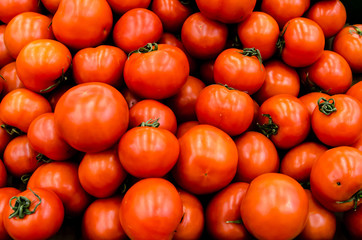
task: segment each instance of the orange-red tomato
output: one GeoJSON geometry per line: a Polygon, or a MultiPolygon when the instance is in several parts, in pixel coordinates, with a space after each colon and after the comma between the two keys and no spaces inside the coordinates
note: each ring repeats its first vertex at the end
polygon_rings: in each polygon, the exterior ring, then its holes
{"type": "Polygon", "coordinates": [[[114,12],[119,14],[123,14],[132,9],[137,8],[148,8],[148,7],[150,4],[151,0],[124,0],[120,1],[116,0],[107,0],[107,1],[114,12]]]}
{"type": "Polygon", "coordinates": [[[195,126],[201,124],[197,121],[186,121],[188,122],[184,122],[178,125],[176,135],[177,139],[178,138],[182,137],[188,130],[195,126]]]}
{"type": "Polygon", "coordinates": [[[360,81],[356,83],[350,87],[346,93],[348,95],[352,96],[357,99],[362,103],[362,81],[360,81]]]}
{"type": "Polygon", "coordinates": [[[7,23],[13,18],[17,15],[24,12],[40,12],[39,0],[2,0],[0,3],[0,21],[7,23]]]}
{"type": "Polygon", "coordinates": [[[40,0],[44,6],[51,14],[55,14],[55,13],[59,6],[61,0],[40,0]]]}
{"type": "Polygon", "coordinates": [[[0,70],[0,74],[2,77],[0,80],[3,79],[3,89],[0,96],[4,96],[11,91],[18,88],[24,88],[24,85],[19,78],[16,71],[16,61],[9,63],[2,68],[0,70]]]}
{"type": "MultiPolygon", "coordinates": [[[[17,189],[13,187],[4,187],[0,188],[0,239],[5,239],[3,240],[11,239],[6,230],[3,223],[3,218],[4,209],[8,206],[10,198],[20,193],[20,190],[17,189]]],[[[7,215],[6,218],[8,217],[7,215]]]]}
{"type": "Polygon", "coordinates": [[[4,40],[4,34],[6,29],[6,25],[0,25],[0,68],[1,68],[11,62],[14,61],[13,57],[11,56],[9,51],[6,46],[4,40]]]}

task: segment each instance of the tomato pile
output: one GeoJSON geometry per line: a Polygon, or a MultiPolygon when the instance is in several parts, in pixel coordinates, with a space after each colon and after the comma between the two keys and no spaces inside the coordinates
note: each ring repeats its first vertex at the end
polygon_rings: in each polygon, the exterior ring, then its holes
{"type": "Polygon", "coordinates": [[[0,239],[283,239],[362,239],[362,27],[346,9],[348,1],[332,0],[189,0],[0,0],[0,239]]]}

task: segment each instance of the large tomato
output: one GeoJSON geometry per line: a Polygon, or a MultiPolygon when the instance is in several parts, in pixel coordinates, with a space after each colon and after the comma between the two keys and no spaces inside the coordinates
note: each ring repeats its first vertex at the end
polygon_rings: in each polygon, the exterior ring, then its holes
{"type": "Polygon", "coordinates": [[[85,83],[74,86],[61,96],[54,110],[55,125],[56,129],[62,138],[70,145],[77,150],[87,152],[96,152],[108,149],[116,143],[127,129],[129,120],[129,111],[128,106],[124,98],[120,92],[108,84],[97,82],[85,83]]]}
{"type": "Polygon", "coordinates": [[[1,188],[0,189],[0,239],[4,240],[11,239],[6,230],[3,223],[3,217],[4,209],[8,206],[10,198],[11,198],[21,192],[17,189],[12,187],[3,187],[1,188]]]}
{"type": "Polygon", "coordinates": [[[14,61],[13,57],[11,56],[9,51],[6,46],[4,40],[4,34],[6,29],[6,25],[0,25],[0,68],[1,68],[7,64],[13,61],[14,61]]]}
{"type": "Polygon", "coordinates": [[[2,0],[0,3],[0,21],[7,23],[14,17],[19,14],[25,12],[39,12],[40,10],[39,1],[37,0],[2,0]]]}

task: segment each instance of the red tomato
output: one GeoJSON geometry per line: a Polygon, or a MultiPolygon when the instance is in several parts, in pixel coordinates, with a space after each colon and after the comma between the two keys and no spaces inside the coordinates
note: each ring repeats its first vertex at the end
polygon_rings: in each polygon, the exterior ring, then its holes
{"type": "Polygon", "coordinates": [[[308,240],[319,239],[331,240],[334,239],[336,231],[336,217],[333,212],[331,212],[324,208],[313,196],[310,190],[305,189],[307,194],[309,202],[309,211],[306,224],[302,232],[298,237],[298,239],[308,240]]]}
{"type": "Polygon", "coordinates": [[[251,235],[247,231],[241,221],[240,209],[241,203],[244,198],[248,188],[250,184],[242,182],[235,182],[237,183],[232,183],[212,197],[206,208],[206,223],[207,231],[213,239],[251,239],[251,235]]]}
{"type": "Polygon", "coordinates": [[[262,134],[258,132],[248,131],[236,139],[235,141],[238,151],[238,167],[236,177],[238,181],[246,182],[250,183],[253,179],[262,174],[272,172],[279,172],[279,158],[277,150],[271,140],[262,134]]]}
{"type": "Polygon", "coordinates": [[[122,201],[119,215],[121,224],[128,237],[132,239],[147,239],[151,240],[156,239],[170,239],[174,236],[175,231],[181,220],[183,211],[181,198],[176,188],[167,180],[159,178],[148,178],[139,181],[130,188],[126,193],[122,201]]]}
{"type": "Polygon", "coordinates": [[[204,210],[202,205],[199,199],[195,196],[183,190],[179,189],[179,193],[182,201],[183,207],[183,213],[182,218],[180,223],[176,229],[175,234],[173,237],[173,240],[182,240],[186,239],[191,240],[195,240],[200,239],[203,232],[205,219],[204,214],[204,210]]]}
{"type": "MultiPolygon", "coordinates": [[[[12,187],[2,187],[4,188],[0,188],[0,239],[7,240],[7,239],[11,239],[6,230],[5,229],[3,222],[3,218],[4,209],[8,206],[10,198],[16,195],[21,192],[17,189],[12,187]]],[[[7,215],[6,218],[8,217],[7,215]]]]}
{"type": "Polygon", "coordinates": [[[362,72],[362,24],[355,24],[357,25],[346,26],[338,33],[334,39],[333,44],[333,50],[343,56],[348,63],[351,68],[353,72],[360,73],[362,72]]]}
{"type": "Polygon", "coordinates": [[[292,239],[302,232],[306,222],[308,214],[308,197],[304,190],[297,181],[286,175],[278,173],[267,173],[259,176],[251,182],[242,202],[240,208],[242,221],[248,231],[255,237],[259,239],[292,239]]]}
{"type": "Polygon", "coordinates": [[[163,30],[162,22],[156,14],[149,10],[144,8],[136,8],[128,11],[123,15],[121,17],[116,23],[113,30],[113,39],[116,46],[120,48],[127,53],[129,53],[142,47],[149,43],[157,42],[160,38],[162,34],[163,30]]]}
{"type": "Polygon", "coordinates": [[[307,108],[310,115],[311,116],[314,110],[317,106],[318,100],[319,99],[322,97],[327,99],[331,96],[325,93],[319,92],[311,92],[309,93],[308,93],[299,97],[299,98],[307,108]]]}
{"type": "Polygon", "coordinates": [[[64,217],[64,207],[59,197],[52,191],[40,188],[32,188],[24,191],[11,198],[8,206],[4,208],[3,217],[3,222],[6,230],[10,236],[14,239],[24,240],[29,239],[47,239],[56,234],[62,225],[64,217]]]}
{"type": "Polygon", "coordinates": [[[321,142],[327,145],[332,146],[350,145],[358,140],[362,133],[362,103],[353,97],[345,94],[336,94],[327,99],[318,99],[318,107],[313,112],[311,119],[311,125],[314,133],[321,142]],[[345,121],[347,117],[349,121],[345,121]]]}
{"type": "Polygon", "coordinates": [[[31,176],[28,182],[27,187],[32,189],[39,188],[43,188],[55,192],[59,197],[63,203],[65,210],[65,214],[68,216],[80,216],[88,206],[90,202],[90,196],[85,192],[80,183],[78,176],[78,165],[74,163],[70,162],[52,162],[50,163],[44,164],[38,168],[31,176]]]}
{"type": "Polygon", "coordinates": [[[101,199],[97,199],[89,205],[84,214],[82,220],[82,239],[87,240],[95,240],[99,239],[108,240],[123,240],[127,239],[126,235],[120,223],[119,216],[119,212],[122,200],[121,196],[115,196],[109,198],[101,199]]]}
{"type": "Polygon", "coordinates": [[[50,13],[54,15],[59,6],[61,0],[40,0],[44,6],[50,13]]]}
{"type": "Polygon", "coordinates": [[[347,15],[346,10],[342,2],[338,0],[332,0],[330,1],[320,1],[315,3],[307,12],[306,17],[318,23],[318,24],[322,29],[326,38],[332,37],[338,33],[344,26],[346,22],[347,15]]]}
{"type": "Polygon", "coordinates": [[[200,124],[191,128],[179,139],[180,149],[180,156],[173,170],[173,175],[176,181],[181,187],[190,192],[196,194],[203,194],[215,192],[225,187],[231,182],[235,175],[237,169],[238,155],[237,149],[235,144],[231,137],[221,130],[213,126],[204,124],[200,124]]]}
{"type": "Polygon", "coordinates": [[[237,29],[238,36],[243,47],[244,48],[255,48],[259,50],[262,58],[264,61],[268,59],[273,56],[276,51],[276,45],[279,35],[279,28],[278,24],[273,17],[266,13],[262,12],[254,11],[245,20],[238,24],[237,29]]]}
{"type": "Polygon", "coordinates": [[[77,150],[87,152],[97,152],[108,149],[116,143],[127,129],[129,120],[129,112],[127,104],[124,98],[120,92],[108,84],[97,82],[80,84],[73,87],[63,94],[59,100],[54,111],[55,125],[56,129],[62,138],[70,145],[77,150]]]}
{"type": "Polygon", "coordinates": [[[309,181],[310,175],[311,170],[314,163],[328,148],[323,145],[316,142],[304,142],[294,147],[287,152],[284,156],[281,162],[280,168],[280,172],[293,178],[299,182],[305,183],[309,181]]]}
{"type": "Polygon", "coordinates": [[[338,212],[342,212],[347,211],[353,208],[355,209],[361,202],[360,197],[362,186],[362,152],[352,147],[342,146],[330,149],[323,153],[315,162],[312,168],[310,179],[311,190],[313,195],[323,206],[331,211],[338,212]]]}
{"type": "Polygon", "coordinates": [[[258,121],[257,123],[262,133],[271,139],[277,148],[288,149],[304,141],[304,139],[308,136],[310,129],[310,117],[307,109],[298,98],[288,94],[278,94],[268,99],[260,106],[258,116],[258,121]]]}
{"type": "Polygon", "coordinates": [[[80,49],[88,47],[93,47],[99,45],[107,38],[111,31],[113,24],[113,18],[112,11],[106,0],[69,0],[65,1],[61,1],[56,12],[52,20],[52,27],[56,39],[69,47],[73,49],[80,49]]]}
{"type": "Polygon", "coordinates": [[[6,27],[6,25],[0,25],[0,68],[1,68],[14,60],[11,56],[9,51],[6,46],[4,40],[4,35],[6,27]]]}
{"type": "Polygon", "coordinates": [[[26,12],[40,12],[39,0],[2,0],[0,3],[0,21],[7,24],[12,18],[21,13],[26,12]]]}
{"type": "Polygon", "coordinates": [[[1,127],[3,124],[3,123],[0,119],[0,155],[1,157],[7,145],[10,141],[12,138],[7,132],[5,128],[1,127]]]}
{"type": "Polygon", "coordinates": [[[0,188],[2,188],[6,186],[7,182],[7,172],[4,164],[2,160],[0,158],[0,188]]]}
{"type": "Polygon", "coordinates": [[[362,151],[362,135],[354,144],[350,145],[350,146],[355,148],[361,151],[362,151]]]}
{"type": "Polygon", "coordinates": [[[127,58],[126,54],[120,49],[116,47],[107,45],[102,45],[95,48],[85,48],[81,50],[76,53],[73,59],[72,65],[73,69],[73,78],[77,84],[89,82],[103,82],[111,85],[117,88],[120,87],[123,81],[123,70],[125,62],[127,58]]]}
{"type": "Polygon", "coordinates": [[[226,25],[217,21],[209,19],[199,12],[190,15],[183,24],[181,31],[181,39],[186,49],[193,57],[201,59],[208,59],[216,57],[225,47],[228,34],[228,29],[226,25]]]}
{"type": "Polygon", "coordinates": [[[362,223],[362,206],[358,206],[356,210],[350,210],[344,213],[343,217],[343,221],[345,228],[346,228],[349,235],[353,239],[361,239],[362,237],[362,227],[361,229],[362,223]]]}
{"type": "Polygon", "coordinates": [[[128,88],[137,95],[142,98],[162,99],[170,97],[178,93],[187,80],[189,73],[189,66],[187,58],[184,52],[177,47],[165,44],[147,44],[147,46],[132,54],[126,61],[124,69],[124,80],[128,88]]]}
{"type": "Polygon", "coordinates": [[[362,103],[362,81],[360,81],[356,83],[350,87],[346,93],[346,94],[351,96],[357,99],[362,103]]]}
{"type": "Polygon", "coordinates": [[[118,14],[123,14],[132,9],[137,8],[148,8],[148,7],[150,4],[151,0],[124,0],[120,1],[116,0],[107,0],[108,3],[114,12],[118,14]]]}
{"type": "Polygon", "coordinates": [[[20,80],[17,74],[16,69],[16,63],[15,61],[6,65],[2,68],[0,70],[0,74],[2,77],[3,78],[0,77],[0,80],[4,79],[3,84],[3,89],[0,96],[4,96],[11,91],[18,88],[24,88],[24,85],[20,80]]]}
{"type": "Polygon", "coordinates": [[[16,59],[21,49],[29,43],[35,40],[40,39],[54,39],[54,37],[51,26],[51,18],[39,13],[31,12],[24,12],[14,17],[7,25],[4,35],[4,41],[7,48],[11,56],[16,59]]]}
{"type": "Polygon", "coordinates": [[[318,24],[312,20],[305,18],[300,17],[298,18],[294,18],[289,21],[285,24],[281,33],[280,39],[278,43],[278,47],[280,50],[282,59],[284,62],[292,67],[305,67],[312,64],[318,60],[321,56],[324,50],[325,42],[325,38],[322,30],[318,24]]]}
{"type": "Polygon", "coordinates": [[[179,138],[183,136],[186,132],[194,126],[201,124],[197,121],[186,121],[188,122],[184,122],[179,125],[178,126],[176,134],[176,137],[179,138]]]}

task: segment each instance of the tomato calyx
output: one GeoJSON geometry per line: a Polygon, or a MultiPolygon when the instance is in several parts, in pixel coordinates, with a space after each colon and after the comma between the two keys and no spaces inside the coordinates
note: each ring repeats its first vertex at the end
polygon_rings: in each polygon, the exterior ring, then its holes
{"type": "Polygon", "coordinates": [[[24,132],[23,132],[19,129],[15,127],[11,126],[7,124],[2,124],[1,127],[2,128],[11,136],[19,136],[25,134],[24,132]]]}
{"type": "Polygon", "coordinates": [[[279,49],[279,55],[282,55],[282,52],[284,48],[285,44],[285,42],[284,35],[286,31],[289,24],[289,21],[286,26],[283,28],[282,32],[280,32],[276,45],[277,49],[279,49]]]}
{"type": "Polygon", "coordinates": [[[272,117],[268,114],[263,114],[261,115],[268,118],[268,123],[265,123],[261,125],[258,122],[257,125],[262,134],[269,138],[272,135],[276,135],[278,132],[278,125],[273,122],[272,117]]]}
{"type": "Polygon", "coordinates": [[[148,53],[153,51],[157,51],[158,49],[158,44],[156,43],[147,43],[145,46],[133,51],[131,51],[128,55],[128,59],[132,54],[137,53],[148,53]]]}
{"type": "Polygon", "coordinates": [[[335,106],[335,102],[333,98],[327,99],[322,97],[318,99],[317,104],[319,108],[319,111],[323,113],[328,116],[329,115],[338,110],[336,108],[335,106]]]}
{"type": "Polygon", "coordinates": [[[259,50],[255,48],[245,48],[241,51],[243,52],[238,52],[240,53],[244,56],[250,56],[248,57],[256,56],[259,61],[260,65],[261,68],[262,64],[262,59],[261,54],[259,50]]]}
{"type": "Polygon", "coordinates": [[[352,197],[344,201],[336,201],[336,203],[341,204],[347,203],[350,202],[354,201],[352,202],[354,203],[353,210],[356,211],[358,204],[358,203],[362,197],[362,190],[359,190],[359,191],[355,193],[352,197]]]}
{"type": "Polygon", "coordinates": [[[191,1],[189,0],[179,0],[179,2],[183,5],[187,6],[191,4],[191,1]]]}
{"type": "Polygon", "coordinates": [[[48,91],[52,90],[57,87],[62,83],[68,80],[68,76],[67,78],[65,71],[64,73],[64,68],[62,68],[62,74],[59,78],[54,81],[56,82],[45,89],[40,90],[40,93],[48,92],[48,91]]]}
{"type": "Polygon", "coordinates": [[[23,174],[20,179],[22,182],[22,183],[27,184],[28,180],[29,181],[31,174],[32,173],[25,173],[27,174],[23,174]]]}
{"type": "Polygon", "coordinates": [[[38,153],[36,157],[38,163],[42,162],[47,163],[49,163],[53,161],[53,160],[45,156],[44,154],[38,153]]]}
{"type": "Polygon", "coordinates": [[[352,34],[356,33],[357,34],[360,36],[362,36],[362,30],[357,27],[358,26],[351,25],[352,28],[354,28],[354,30],[349,30],[349,33],[352,34]]]}
{"type": "Polygon", "coordinates": [[[21,196],[15,197],[17,196],[12,197],[9,201],[9,204],[11,208],[14,212],[13,213],[9,215],[9,219],[14,218],[12,217],[17,217],[21,219],[23,219],[26,215],[30,215],[36,212],[37,207],[41,204],[42,201],[40,197],[34,191],[29,188],[30,191],[35,195],[39,202],[36,205],[33,210],[29,210],[30,205],[31,207],[31,202],[27,197],[21,196]],[[14,199],[16,199],[14,206],[10,203],[14,199]]]}
{"type": "Polygon", "coordinates": [[[141,127],[151,127],[158,128],[160,125],[159,121],[158,123],[159,118],[155,119],[150,119],[145,122],[143,122],[138,126],[141,127]]]}
{"type": "Polygon", "coordinates": [[[231,223],[238,224],[242,224],[242,222],[243,224],[242,219],[238,219],[240,220],[227,221],[224,223],[231,223]]]}

